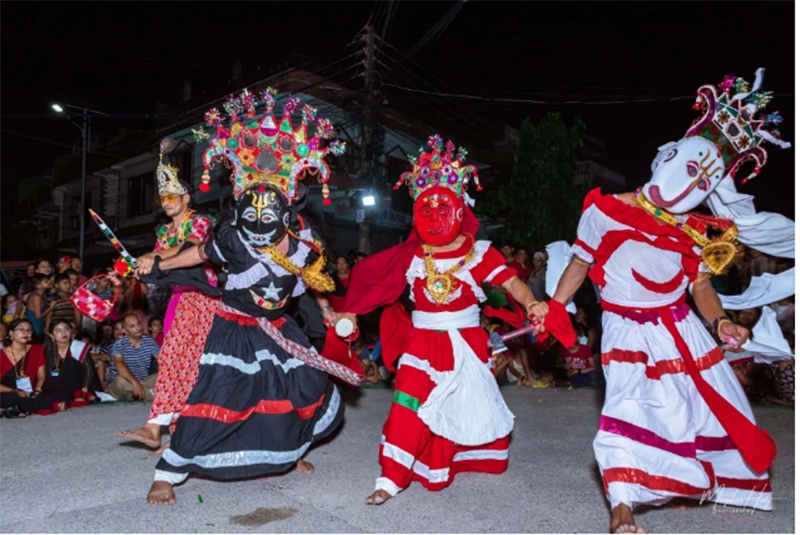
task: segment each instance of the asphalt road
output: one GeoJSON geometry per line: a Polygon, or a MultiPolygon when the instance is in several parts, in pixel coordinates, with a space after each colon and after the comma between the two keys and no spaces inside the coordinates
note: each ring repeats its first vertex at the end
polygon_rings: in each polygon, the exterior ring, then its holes
{"type": "MultiPolygon", "coordinates": [[[[178,502],[174,507],[149,506],[145,500],[157,459],[145,448],[116,437],[117,431],[142,425],[149,410],[143,403],[99,406],[70,410],[63,414],[17,420],[0,420],[0,508],[2,532],[116,533],[121,532],[169,533],[266,532],[480,532],[553,533],[607,532],[608,510],[591,447],[600,414],[599,392],[506,387],[502,390],[516,418],[509,471],[501,475],[460,474],[449,488],[437,493],[428,492],[416,483],[380,508],[363,505],[379,473],[377,454],[382,425],[392,399],[390,390],[365,390],[349,393],[345,425],[333,439],[312,449],[306,458],[317,467],[314,475],[291,473],[285,475],[228,482],[193,477],[176,489],[178,502]]],[[[668,508],[654,508],[638,513],[637,520],[650,532],[727,532],[794,533],[794,410],[756,406],[758,423],[768,430],[778,444],[778,455],[771,474],[776,509],[771,513],[723,510],[708,504],[683,512],[668,508]]]]}

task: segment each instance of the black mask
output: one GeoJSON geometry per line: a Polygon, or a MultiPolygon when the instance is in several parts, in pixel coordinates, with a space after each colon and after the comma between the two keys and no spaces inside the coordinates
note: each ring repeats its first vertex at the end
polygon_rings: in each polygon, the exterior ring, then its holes
{"type": "Polygon", "coordinates": [[[244,241],[254,247],[260,248],[274,245],[281,241],[287,232],[290,218],[290,212],[288,203],[281,191],[274,186],[262,184],[248,189],[239,198],[235,205],[236,225],[244,241]]]}

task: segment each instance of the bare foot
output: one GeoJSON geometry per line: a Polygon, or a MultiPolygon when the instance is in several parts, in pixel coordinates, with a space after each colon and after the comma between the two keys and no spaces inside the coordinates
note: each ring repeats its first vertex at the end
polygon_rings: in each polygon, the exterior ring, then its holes
{"type": "Polygon", "coordinates": [[[149,455],[162,455],[164,451],[170,447],[171,441],[168,441],[156,450],[152,452],[149,453],[149,455]]]}
{"type": "Polygon", "coordinates": [[[176,502],[175,494],[172,485],[165,481],[154,481],[148,494],[147,499],[148,503],[156,505],[174,505],[176,502]]]}
{"type": "Polygon", "coordinates": [[[66,403],[64,402],[59,402],[56,406],[56,411],[59,412],[64,412],[66,409],[66,403]]]}
{"type": "Polygon", "coordinates": [[[295,470],[302,473],[312,474],[316,471],[312,464],[302,460],[298,460],[295,470]]]}
{"type": "Polygon", "coordinates": [[[383,490],[377,490],[366,499],[366,505],[380,505],[384,503],[392,497],[387,491],[383,490]]]}
{"type": "Polygon", "coordinates": [[[624,504],[620,504],[612,510],[610,529],[610,533],[645,533],[644,528],[635,525],[631,509],[630,507],[624,504]]]}
{"type": "Polygon", "coordinates": [[[152,448],[158,448],[161,444],[161,426],[154,424],[145,424],[142,428],[123,431],[118,433],[119,438],[120,437],[126,438],[133,441],[142,443],[152,448]]]}
{"type": "Polygon", "coordinates": [[[680,498],[676,498],[667,503],[667,507],[668,506],[679,511],[686,511],[690,510],[691,502],[688,500],[680,498]]]}

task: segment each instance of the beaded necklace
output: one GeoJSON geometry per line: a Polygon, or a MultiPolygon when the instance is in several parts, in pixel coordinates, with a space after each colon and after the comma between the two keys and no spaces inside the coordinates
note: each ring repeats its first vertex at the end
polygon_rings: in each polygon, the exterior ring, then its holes
{"type": "Polygon", "coordinates": [[[161,249],[168,249],[174,247],[180,247],[185,242],[189,223],[194,218],[194,211],[187,208],[180,224],[177,229],[173,232],[164,227],[164,234],[158,238],[158,242],[161,249]]]}
{"type": "Polygon", "coordinates": [[[474,238],[469,237],[472,241],[468,254],[452,267],[443,273],[439,273],[435,266],[435,258],[433,250],[431,246],[427,244],[423,245],[424,257],[427,277],[426,286],[438,307],[444,304],[451,291],[453,284],[453,274],[463,268],[466,264],[470,262],[475,253],[475,242],[474,238]]]}

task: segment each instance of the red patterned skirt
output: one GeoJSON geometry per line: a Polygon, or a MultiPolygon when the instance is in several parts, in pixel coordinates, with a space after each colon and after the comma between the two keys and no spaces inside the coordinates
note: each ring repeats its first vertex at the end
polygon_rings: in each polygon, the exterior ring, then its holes
{"type": "Polygon", "coordinates": [[[179,300],[174,320],[166,336],[158,358],[159,374],[155,387],[154,398],[150,411],[149,420],[165,414],[174,413],[173,423],[182,409],[197,380],[201,355],[216,312],[220,304],[220,298],[211,297],[199,291],[190,291],[182,294],[179,300]]]}

